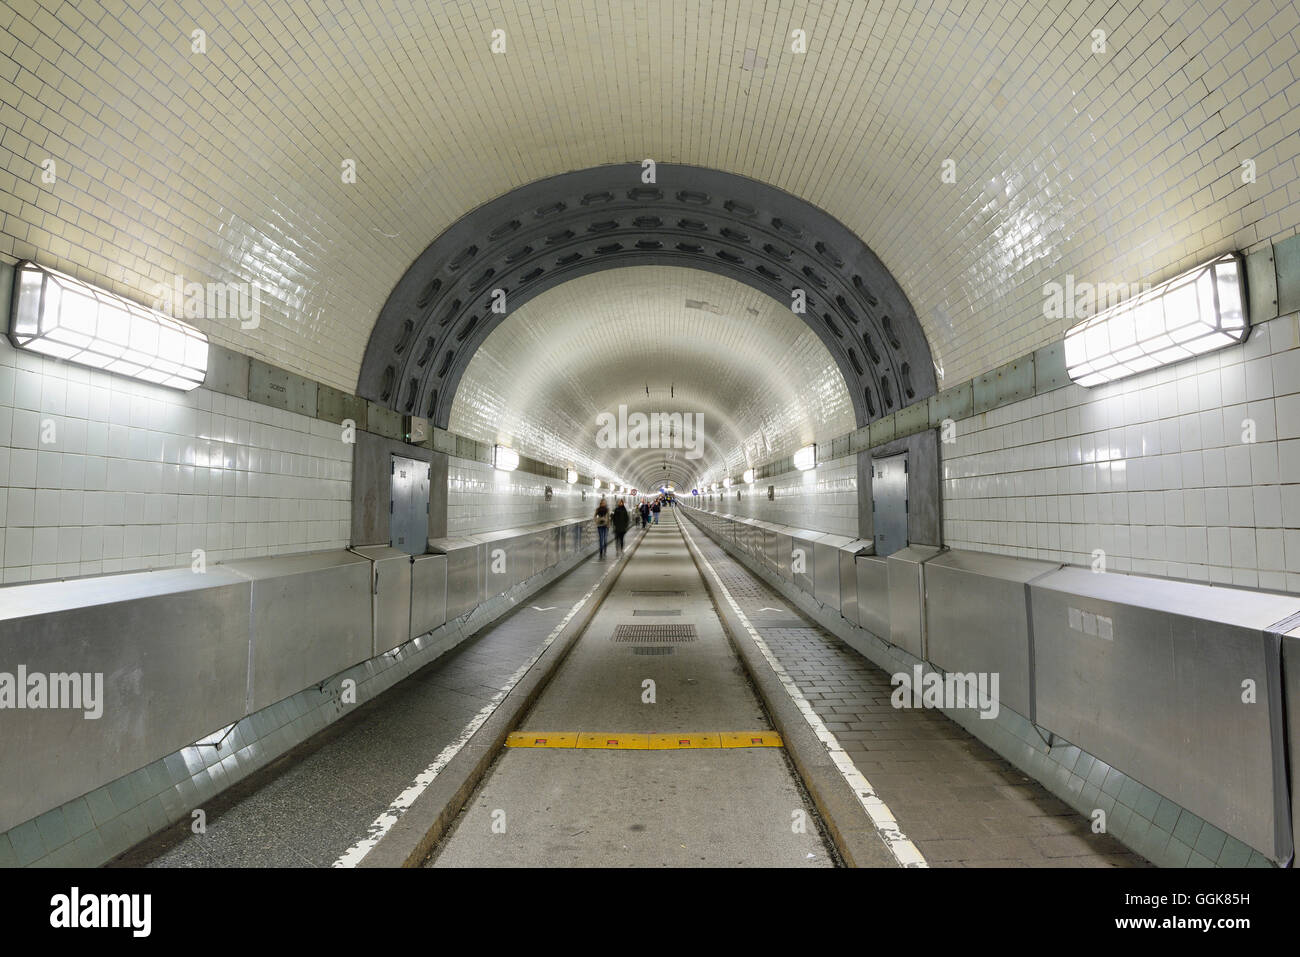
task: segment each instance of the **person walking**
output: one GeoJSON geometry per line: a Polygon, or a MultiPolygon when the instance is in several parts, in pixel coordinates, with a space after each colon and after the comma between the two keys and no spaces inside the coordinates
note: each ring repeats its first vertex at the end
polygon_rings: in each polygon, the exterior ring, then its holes
{"type": "Polygon", "coordinates": [[[599,558],[605,558],[611,513],[606,500],[603,496],[596,509],[594,518],[597,531],[599,547],[599,558]]]}
{"type": "Polygon", "coordinates": [[[616,544],[617,554],[622,554],[624,545],[624,538],[630,522],[630,516],[623,499],[619,498],[611,519],[616,544]]]}
{"type": "Polygon", "coordinates": [[[657,497],[651,509],[653,516],[653,523],[658,526],[660,518],[661,504],[657,497]]]}
{"type": "Polygon", "coordinates": [[[648,500],[642,500],[638,511],[641,517],[641,523],[643,528],[648,528],[650,521],[650,506],[648,500]]]}

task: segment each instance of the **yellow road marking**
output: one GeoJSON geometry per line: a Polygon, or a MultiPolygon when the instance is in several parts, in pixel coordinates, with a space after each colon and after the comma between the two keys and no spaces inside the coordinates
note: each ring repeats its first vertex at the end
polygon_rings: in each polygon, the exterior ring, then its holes
{"type": "Polygon", "coordinates": [[[536,748],[573,748],[577,746],[578,733],[573,732],[514,732],[509,735],[507,741],[507,747],[536,748]]]}
{"type": "Polygon", "coordinates": [[[578,734],[577,748],[582,749],[643,750],[647,750],[649,746],[648,735],[644,734],[616,732],[587,732],[578,734]]]}
{"type": "Polygon", "coordinates": [[[783,743],[779,735],[773,731],[756,731],[752,732],[722,732],[721,737],[721,748],[774,747],[782,747],[783,743]]]}
{"type": "Polygon", "coordinates": [[[721,735],[715,732],[705,733],[674,733],[654,734],[650,735],[650,749],[655,750],[699,749],[716,749],[721,747],[721,735]]]}
{"type": "Polygon", "coordinates": [[[621,750],[662,750],[719,749],[761,747],[783,747],[783,742],[778,733],[770,731],[660,733],[520,731],[509,733],[505,747],[516,748],[545,748],[621,750]]]}

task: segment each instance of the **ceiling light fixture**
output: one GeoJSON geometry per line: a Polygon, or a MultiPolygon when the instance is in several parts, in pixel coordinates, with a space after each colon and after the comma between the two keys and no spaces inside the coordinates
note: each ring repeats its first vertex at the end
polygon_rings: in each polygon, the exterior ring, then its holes
{"type": "Polygon", "coordinates": [[[17,265],[8,336],[15,347],[188,392],[203,384],[206,374],[209,348],[206,336],[188,324],[62,273],[25,260],[17,265]]]}
{"type": "Polygon", "coordinates": [[[518,453],[507,447],[498,445],[494,447],[494,467],[503,471],[513,471],[519,466],[519,457],[518,453]]]}
{"type": "Polygon", "coordinates": [[[1064,349],[1068,376],[1082,386],[1092,386],[1112,381],[1244,341],[1249,331],[1241,257],[1231,252],[1196,267],[1073,326],[1066,332],[1064,349]]]}

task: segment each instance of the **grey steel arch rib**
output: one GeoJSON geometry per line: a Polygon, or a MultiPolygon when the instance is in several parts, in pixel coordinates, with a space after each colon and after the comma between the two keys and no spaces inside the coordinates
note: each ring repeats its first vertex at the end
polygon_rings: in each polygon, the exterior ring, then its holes
{"type": "Polygon", "coordinates": [[[784,191],[746,177],[699,167],[658,163],[655,184],[642,183],[642,165],[630,162],[569,172],[522,186],[469,212],[429,245],[397,283],[376,320],[361,367],[357,394],[402,413],[423,416],[446,429],[457,385],[476,350],[506,314],[492,312],[494,290],[504,290],[509,311],[562,282],[604,269],[637,265],[671,265],[702,269],[735,279],[789,304],[794,288],[806,291],[807,312],[799,316],[820,336],[846,378],[858,427],[935,392],[936,382],[929,346],[911,304],[888,270],[859,238],[829,214],[784,191]]]}

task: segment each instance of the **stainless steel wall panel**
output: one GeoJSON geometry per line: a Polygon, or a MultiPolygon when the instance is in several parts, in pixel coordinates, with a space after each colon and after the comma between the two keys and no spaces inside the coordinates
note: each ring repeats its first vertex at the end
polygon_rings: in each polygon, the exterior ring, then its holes
{"type": "Polygon", "coordinates": [[[789,530],[791,542],[791,551],[788,559],[790,572],[788,576],[794,584],[809,595],[815,594],[815,542],[821,538],[822,533],[810,530],[793,528],[789,530]],[[797,568],[802,561],[802,571],[797,568]]]}
{"type": "Polygon", "coordinates": [[[101,716],[87,719],[85,708],[3,710],[0,720],[0,833],[33,817],[175,751],[244,716],[248,674],[250,582],[220,566],[211,566],[201,575],[186,569],[126,574],[69,581],[7,586],[0,597],[0,669],[17,682],[19,667],[29,674],[90,674],[91,687],[102,677],[101,716]]]}
{"type": "Polygon", "coordinates": [[[858,599],[858,586],[856,560],[858,555],[871,548],[873,543],[869,540],[855,539],[838,550],[840,610],[842,617],[855,624],[859,624],[858,599]]]}
{"type": "Polygon", "coordinates": [[[887,558],[891,634],[890,641],[921,659],[927,658],[924,607],[924,563],[941,552],[937,547],[912,545],[892,552],[887,558]]]}
{"type": "Polygon", "coordinates": [[[830,534],[824,534],[813,543],[814,561],[814,594],[819,603],[840,610],[840,553],[854,541],[851,537],[830,534]]]}
{"type": "Polygon", "coordinates": [[[259,710],[372,656],[373,624],[371,605],[371,561],[350,552],[333,550],[289,556],[236,560],[222,566],[252,580],[251,695],[250,711],[259,710]]]}
{"type": "Polygon", "coordinates": [[[414,638],[441,626],[447,622],[447,573],[448,561],[446,555],[425,554],[414,557],[411,568],[411,612],[409,638],[414,638]]]}
{"type": "Polygon", "coordinates": [[[890,640],[892,633],[890,618],[889,589],[887,559],[872,555],[861,555],[854,560],[857,583],[857,604],[859,625],[874,635],[886,641],[890,640]]]}
{"type": "Polygon", "coordinates": [[[411,616],[411,553],[388,546],[364,546],[352,549],[372,562],[372,594],[373,636],[372,657],[382,654],[406,642],[410,638],[411,616]]]}
{"type": "Polygon", "coordinates": [[[925,563],[924,569],[927,659],[945,671],[998,673],[1000,702],[1023,716],[1032,717],[1032,682],[1028,603],[1025,582],[1061,568],[1060,564],[965,550],[948,550],[925,563]]]}
{"type": "Polygon", "coordinates": [[[447,600],[446,615],[448,621],[460,618],[467,614],[483,601],[484,589],[484,545],[467,537],[430,540],[429,547],[432,552],[447,555],[447,600]]]}
{"type": "Polygon", "coordinates": [[[1031,583],[1037,721],[1041,724],[1277,861],[1289,855],[1292,837],[1282,772],[1281,669],[1279,639],[1267,630],[1300,610],[1300,598],[1067,567],[1031,583]],[[1253,681],[1258,703],[1242,703],[1242,681],[1253,681]]]}
{"type": "Polygon", "coordinates": [[[1292,828],[1293,848],[1300,847],[1300,626],[1283,635],[1281,645],[1283,693],[1287,726],[1289,781],[1289,797],[1292,828]]]}

